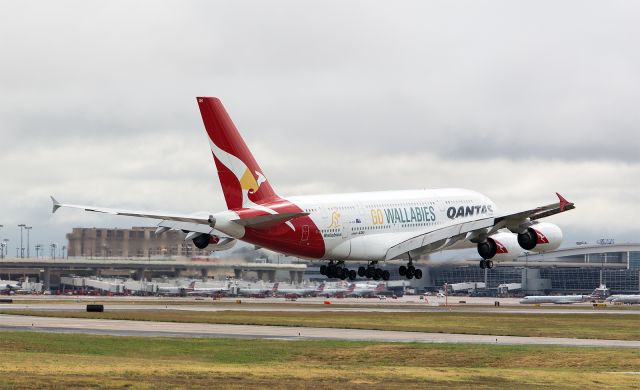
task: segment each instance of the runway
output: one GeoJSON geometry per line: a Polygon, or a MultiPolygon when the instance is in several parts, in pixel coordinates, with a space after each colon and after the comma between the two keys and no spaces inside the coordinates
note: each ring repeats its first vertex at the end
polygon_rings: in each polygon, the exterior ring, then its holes
{"type": "MultiPolygon", "coordinates": [[[[458,305],[446,306],[428,305],[364,304],[337,304],[327,305],[308,303],[302,304],[281,302],[275,304],[266,302],[239,304],[225,303],[195,304],[173,304],[169,303],[165,305],[157,304],[131,303],[104,303],[105,310],[112,311],[157,311],[161,310],[207,312],[234,311],[277,312],[389,312],[396,313],[445,312],[484,313],[497,314],[561,314],[626,315],[640,315],[640,310],[598,309],[587,306],[569,308],[560,306],[531,308],[526,306],[507,306],[501,307],[487,306],[470,306],[458,305]]],[[[85,311],[87,305],[92,301],[69,303],[34,303],[26,304],[18,302],[11,304],[0,304],[0,310],[70,311],[85,311]]]]}
{"type": "Polygon", "coordinates": [[[402,342],[441,343],[473,343],[507,345],[556,345],[563,346],[640,348],[640,341],[535,337],[498,336],[480,335],[386,331],[349,329],[271,326],[229,325],[116,320],[58,318],[11,315],[0,315],[0,330],[11,331],[25,331],[96,334],[131,336],[198,337],[217,337],[279,339],[294,340],[307,339],[323,339],[357,341],[402,342]]]}

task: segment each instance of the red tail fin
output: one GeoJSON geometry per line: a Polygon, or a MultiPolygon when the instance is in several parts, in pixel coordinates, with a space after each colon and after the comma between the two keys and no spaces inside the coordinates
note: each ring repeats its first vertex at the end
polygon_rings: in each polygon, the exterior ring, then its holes
{"type": "Polygon", "coordinates": [[[223,106],[219,99],[212,97],[198,97],[197,99],[205,127],[209,137],[212,152],[227,205],[228,209],[238,209],[248,207],[253,203],[260,204],[270,200],[274,200],[278,197],[273,190],[223,106]]]}

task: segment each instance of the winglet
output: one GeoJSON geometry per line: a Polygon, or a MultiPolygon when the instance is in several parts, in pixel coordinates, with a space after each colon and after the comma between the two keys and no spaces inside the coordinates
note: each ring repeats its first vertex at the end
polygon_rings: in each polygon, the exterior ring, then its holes
{"type": "Polygon", "coordinates": [[[52,213],[55,213],[61,206],[61,204],[52,196],[50,196],[51,199],[53,203],[52,209],[52,213]]]}
{"type": "Polygon", "coordinates": [[[559,207],[561,212],[565,210],[566,206],[570,204],[564,197],[557,192],[556,193],[556,194],[559,200],[559,207]]]}

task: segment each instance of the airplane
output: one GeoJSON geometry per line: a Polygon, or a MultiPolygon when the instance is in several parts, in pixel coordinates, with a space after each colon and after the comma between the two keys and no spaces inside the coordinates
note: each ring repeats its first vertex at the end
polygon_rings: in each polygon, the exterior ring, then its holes
{"type": "Polygon", "coordinates": [[[22,287],[20,282],[9,280],[0,280],[0,294],[14,294],[17,292],[22,292],[22,287]]]}
{"type": "Polygon", "coordinates": [[[323,284],[322,287],[317,294],[319,296],[329,297],[336,296],[347,296],[351,294],[355,289],[355,285],[356,284],[352,283],[347,286],[343,286],[329,287],[323,284]]]}
{"type": "Polygon", "coordinates": [[[295,297],[301,297],[314,295],[322,291],[323,285],[317,288],[312,287],[292,288],[294,287],[288,288],[283,288],[277,287],[274,292],[274,295],[278,296],[295,297]]]}
{"type": "Polygon", "coordinates": [[[362,285],[356,284],[353,292],[349,294],[349,296],[362,297],[373,297],[378,295],[378,294],[386,289],[386,284],[382,282],[375,285],[369,285],[371,284],[362,285]]]}
{"type": "Polygon", "coordinates": [[[513,213],[502,212],[487,196],[474,191],[455,188],[372,192],[282,197],[277,194],[247,146],[219,99],[214,97],[196,97],[227,208],[219,212],[187,214],[158,211],[139,211],[60,203],[52,196],[53,212],[62,207],[81,209],[87,211],[160,220],[157,234],[172,229],[188,232],[188,238],[200,249],[218,250],[227,248],[238,240],[283,254],[308,259],[321,259],[329,262],[321,266],[320,271],[326,277],[355,280],[357,276],[378,280],[388,280],[391,273],[378,267],[378,263],[393,260],[407,261],[398,267],[399,274],[409,279],[422,277],[422,271],[414,267],[412,259],[432,252],[476,247],[480,257],[479,268],[492,268],[495,262],[512,261],[524,251],[543,252],[557,249],[562,241],[562,231],[557,225],[539,220],[576,208],[557,192],[558,202],[513,213]],[[348,268],[346,263],[352,261],[367,261],[367,267],[361,266],[356,270],[348,268]]]}
{"type": "Polygon", "coordinates": [[[606,302],[612,303],[616,303],[618,302],[626,304],[640,304],[640,294],[631,294],[627,295],[617,294],[611,296],[606,299],[606,302]]]}
{"type": "Polygon", "coordinates": [[[275,294],[275,291],[277,291],[279,283],[275,283],[272,287],[263,287],[253,288],[249,287],[245,288],[241,287],[238,290],[238,295],[249,297],[262,297],[275,294]]]}
{"type": "Polygon", "coordinates": [[[186,293],[189,295],[210,296],[217,295],[224,295],[229,294],[230,290],[229,286],[211,287],[195,287],[195,282],[193,282],[193,287],[189,289],[186,293]]]}
{"type": "Polygon", "coordinates": [[[518,302],[521,304],[540,304],[544,303],[563,304],[568,304],[588,302],[600,300],[604,299],[608,289],[604,286],[600,286],[593,291],[590,295],[569,295],[547,296],[526,296],[518,302]]]}
{"type": "Polygon", "coordinates": [[[176,295],[187,294],[191,291],[193,291],[195,285],[195,281],[191,281],[188,286],[158,286],[155,294],[162,295],[176,295]]]}

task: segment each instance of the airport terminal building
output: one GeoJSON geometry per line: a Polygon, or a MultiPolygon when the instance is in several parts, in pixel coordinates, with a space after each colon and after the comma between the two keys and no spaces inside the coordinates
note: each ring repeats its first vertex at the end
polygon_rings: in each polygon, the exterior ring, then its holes
{"type": "Polygon", "coordinates": [[[508,263],[500,263],[492,269],[482,270],[475,264],[451,266],[427,267],[426,288],[442,286],[446,283],[479,282],[486,282],[487,289],[496,288],[502,284],[521,283],[523,293],[591,293],[599,284],[604,284],[614,293],[637,293],[640,289],[640,244],[625,244],[595,245],[581,245],[540,254],[528,254],[508,263]]]}
{"type": "MultiPolygon", "coordinates": [[[[418,291],[427,290],[441,290],[445,284],[484,283],[487,290],[497,290],[499,286],[518,284],[522,287],[513,293],[518,294],[547,293],[551,294],[590,293],[601,284],[605,284],[612,293],[638,293],[640,289],[640,244],[625,244],[593,245],[581,245],[540,254],[528,254],[519,258],[512,262],[498,263],[491,269],[480,269],[475,258],[463,263],[449,264],[445,262],[432,265],[428,262],[415,264],[423,270],[423,278],[419,280],[412,279],[409,284],[418,291]]],[[[322,280],[327,278],[319,274],[319,262],[314,262],[308,267],[307,274],[308,279],[322,280]]],[[[391,273],[391,280],[405,279],[397,273],[399,263],[394,262],[383,266],[391,273]]]]}

